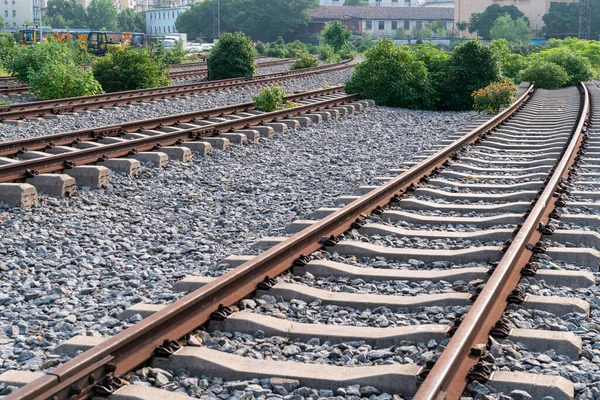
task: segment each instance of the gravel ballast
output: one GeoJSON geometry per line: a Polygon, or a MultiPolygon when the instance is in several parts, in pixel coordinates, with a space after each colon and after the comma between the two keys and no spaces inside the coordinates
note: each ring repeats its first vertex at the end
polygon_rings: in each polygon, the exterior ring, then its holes
{"type": "Polygon", "coordinates": [[[0,298],[0,357],[3,361],[2,370],[14,368],[35,370],[56,365],[58,360],[48,351],[57,344],[75,335],[113,335],[133,323],[119,321],[114,317],[121,311],[138,302],[167,303],[178,297],[168,288],[187,274],[219,276],[226,268],[219,261],[232,254],[244,254],[252,243],[261,237],[283,235],[286,223],[303,218],[319,207],[332,205],[331,200],[337,196],[351,194],[359,185],[375,183],[374,179],[403,160],[422,151],[477,117],[476,113],[445,113],[401,110],[375,107],[362,114],[323,126],[317,125],[280,135],[256,145],[237,146],[227,151],[215,151],[212,156],[195,157],[191,164],[172,162],[164,169],[145,168],[139,177],[131,178],[114,175],[112,183],[104,190],[80,190],[75,198],[56,198],[41,196],[41,206],[31,209],[0,209],[0,274],[3,294],[0,298]]]}

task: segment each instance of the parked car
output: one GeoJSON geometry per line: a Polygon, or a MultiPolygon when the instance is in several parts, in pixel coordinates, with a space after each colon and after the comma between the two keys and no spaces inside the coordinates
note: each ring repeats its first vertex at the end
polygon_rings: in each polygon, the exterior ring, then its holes
{"type": "Polygon", "coordinates": [[[200,51],[206,52],[204,51],[210,51],[214,46],[213,44],[207,43],[202,43],[200,47],[200,51]]]}

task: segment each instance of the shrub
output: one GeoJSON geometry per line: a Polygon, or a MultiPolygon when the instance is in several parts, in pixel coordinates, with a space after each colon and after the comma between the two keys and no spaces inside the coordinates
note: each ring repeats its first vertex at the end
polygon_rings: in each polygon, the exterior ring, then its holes
{"type": "Polygon", "coordinates": [[[5,66],[13,57],[18,48],[15,40],[12,34],[5,32],[0,32],[0,65],[5,66]]]}
{"type": "Polygon", "coordinates": [[[62,62],[75,64],[72,50],[66,44],[58,42],[54,40],[53,40],[22,48],[18,48],[14,53],[14,56],[6,62],[5,68],[21,82],[29,82],[30,76],[38,72],[46,65],[58,60],[62,60],[62,62]]]}
{"type": "Polygon", "coordinates": [[[319,46],[319,59],[327,63],[331,63],[338,62],[340,59],[340,55],[336,54],[334,50],[331,46],[327,45],[323,45],[319,46]]]}
{"type": "Polygon", "coordinates": [[[261,42],[258,42],[255,48],[258,54],[264,54],[266,49],[265,45],[261,42]]]}
{"type": "Polygon", "coordinates": [[[375,46],[366,52],[366,59],[355,67],[351,77],[345,82],[345,92],[350,93],[357,93],[366,98],[373,99],[379,105],[417,109],[432,109],[434,105],[434,93],[430,83],[428,73],[423,62],[418,60],[413,52],[406,46],[398,46],[389,40],[379,40],[375,46]]]}
{"type": "Polygon", "coordinates": [[[315,57],[307,53],[303,52],[299,52],[298,57],[300,58],[294,62],[291,67],[292,70],[299,69],[303,69],[307,68],[316,67],[319,63],[318,59],[315,57]]]}
{"type": "Polygon", "coordinates": [[[569,76],[565,69],[556,64],[548,62],[544,62],[540,63],[533,63],[526,69],[520,72],[518,80],[535,83],[537,87],[547,89],[552,89],[564,86],[569,80],[569,76]]]}
{"type": "Polygon", "coordinates": [[[363,53],[370,48],[375,44],[375,42],[372,37],[361,37],[357,39],[353,42],[353,43],[355,50],[359,53],[363,53]]]}
{"type": "Polygon", "coordinates": [[[94,77],[91,71],[84,71],[81,67],[64,63],[57,60],[47,64],[40,70],[30,76],[29,87],[33,94],[38,97],[46,100],[53,99],[90,95],[102,93],[102,88],[99,83],[94,77]]]}
{"type": "Polygon", "coordinates": [[[519,54],[515,54],[511,53],[504,58],[501,62],[501,68],[503,76],[511,79],[518,83],[519,81],[520,83],[519,76],[520,71],[527,69],[530,65],[528,58],[519,54]]]}
{"type": "Polygon", "coordinates": [[[544,50],[538,53],[532,54],[531,59],[531,64],[547,62],[556,64],[562,67],[567,73],[569,78],[565,85],[570,86],[576,85],[581,81],[587,81],[593,79],[593,70],[590,61],[582,55],[575,52],[566,47],[558,47],[544,50]]]}
{"type": "Polygon", "coordinates": [[[442,88],[442,107],[454,110],[467,110],[472,109],[473,101],[471,95],[473,91],[485,87],[491,83],[499,80],[501,76],[498,60],[491,49],[483,45],[478,41],[474,40],[470,40],[457,47],[448,60],[448,73],[442,88]]]}
{"type": "Polygon", "coordinates": [[[221,36],[209,55],[207,63],[209,74],[209,79],[214,80],[241,77],[252,77],[256,71],[256,64],[255,60],[256,52],[249,37],[240,32],[233,33],[225,33],[221,36]]]}
{"type": "Polygon", "coordinates": [[[273,87],[264,89],[257,95],[253,97],[254,104],[256,109],[260,111],[268,112],[272,112],[278,110],[284,102],[284,98],[286,94],[283,87],[279,87],[273,86],[273,87]]]}
{"type": "Polygon", "coordinates": [[[271,47],[266,50],[264,54],[269,57],[278,58],[286,58],[287,53],[284,47],[277,46],[275,47],[271,47]]]}
{"type": "Polygon", "coordinates": [[[309,53],[309,54],[313,55],[317,55],[319,51],[319,48],[316,46],[312,44],[308,44],[310,45],[307,45],[307,49],[309,53]]]}
{"type": "Polygon", "coordinates": [[[503,80],[491,84],[482,89],[473,92],[472,95],[474,102],[474,109],[481,112],[485,111],[491,114],[496,114],[503,108],[507,107],[516,100],[517,88],[513,82],[509,79],[501,79],[503,80]]]}
{"type": "Polygon", "coordinates": [[[354,48],[350,43],[346,43],[342,48],[339,53],[339,55],[342,60],[354,59],[358,54],[354,49],[354,48]]]}
{"type": "Polygon", "coordinates": [[[173,64],[179,64],[183,62],[186,57],[186,53],[184,49],[181,40],[175,47],[168,49],[161,45],[157,46],[155,56],[162,61],[163,65],[167,67],[173,64]]]}
{"type": "Polygon", "coordinates": [[[447,64],[449,56],[446,52],[438,48],[431,43],[426,43],[424,44],[413,46],[413,51],[417,60],[423,62],[428,72],[430,83],[434,91],[434,99],[437,105],[439,103],[441,90],[446,78],[447,72],[447,64]]]}
{"type": "Polygon", "coordinates": [[[171,81],[168,77],[167,68],[162,64],[161,60],[154,57],[145,49],[137,49],[130,46],[113,49],[104,57],[97,60],[93,65],[93,74],[97,81],[101,84],[105,92],[112,92],[148,88],[171,85],[171,81]]]}

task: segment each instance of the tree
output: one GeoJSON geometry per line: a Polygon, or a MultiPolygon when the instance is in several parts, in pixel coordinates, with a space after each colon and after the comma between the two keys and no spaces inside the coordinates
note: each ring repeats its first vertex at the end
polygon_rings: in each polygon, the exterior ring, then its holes
{"type": "Polygon", "coordinates": [[[1,15],[0,18],[0,27],[4,27],[5,23],[3,18],[2,17],[1,15]]]}
{"type": "Polygon", "coordinates": [[[549,38],[565,38],[569,36],[575,36],[578,34],[579,26],[579,19],[580,7],[579,3],[559,3],[552,2],[548,12],[542,18],[545,25],[542,29],[542,34],[549,38]]]}
{"type": "Polygon", "coordinates": [[[414,109],[430,109],[434,108],[433,90],[430,84],[427,70],[423,62],[417,60],[414,53],[406,46],[395,45],[392,40],[387,39],[378,41],[376,45],[366,52],[366,59],[355,67],[351,77],[345,82],[345,92],[350,93],[357,93],[366,98],[373,99],[377,104],[381,105],[414,109]]]}
{"type": "Polygon", "coordinates": [[[567,73],[569,78],[566,84],[568,86],[574,86],[583,81],[587,81],[593,79],[593,70],[592,65],[586,57],[578,52],[574,51],[567,47],[563,46],[543,50],[530,56],[531,65],[545,63],[553,63],[563,68],[567,73]]]}
{"type": "Polygon", "coordinates": [[[497,59],[492,49],[476,40],[470,40],[456,47],[456,48],[448,60],[448,64],[446,80],[442,86],[442,107],[453,110],[468,110],[472,108],[473,102],[471,95],[474,91],[485,87],[491,83],[499,80],[501,76],[499,64],[497,59]]]}
{"type": "Polygon", "coordinates": [[[463,38],[464,36],[464,31],[466,31],[469,27],[469,26],[468,22],[462,21],[456,23],[456,28],[458,31],[458,32],[462,33],[463,38]]]}
{"type": "Polygon", "coordinates": [[[91,1],[87,8],[88,18],[88,24],[89,28],[98,30],[102,29],[110,31],[113,30],[117,30],[117,18],[118,12],[110,0],[91,0],[91,1]]]}
{"type": "Polygon", "coordinates": [[[324,28],[321,33],[321,39],[323,43],[329,45],[333,48],[335,52],[339,52],[344,45],[348,42],[352,35],[352,32],[348,29],[347,29],[346,25],[338,21],[334,21],[326,23],[324,28]]]}
{"type": "Polygon", "coordinates": [[[31,76],[29,86],[32,92],[35,96],[46,100],[72,97],[92,95],[102,93],[102,88],[91,72],[71,63],[66,63],[61,60],[55,60],[43,66],[41,70],[31,76]]]}
{"type": "Polygon", "coordinates": [[[513,21],[523,17],[528,24],[530,22],[521,11],[516,7],[512,5],[506,6],[501,6],[498,4],[493,4],[488,6],[483,13],[475,13],[471,15],[469,27],[469,32],[474,33],[475,32],[484,39],[489,40],[490,38],[490,30],[498,17],[508,13],[513,21]]]}
{"type": "Polygon", "coordinates": [[[252,77],[256,71],[256,52],[249,37],[240,32],[233,33],[225,33],[220,37],[218,42],[211,51],[207,61],[207,65],[209,74],[209,79],[214,80],[241,77],[252,77]]]}
{"type": "Polygon", "coordinates": [[[118,15],[117,19],[120,30],[124,31],[133,32],[145,32],[145,17],[140,13],[136,13],[130,8],[126,8],[125,10],[121,11],[118,15]]]}
{"type": "MultiPolygon", "coordinates": [[[[189,39],[192,39],[200,37],[205,39],[210,38],[212,39],[212,0],[206,0],[204,1],[193,4],[190,9],[179,14],[175,24],[176,30],[179,32],[186,33],[189,39]],[[203,24],[199,22],[203,20],[203,24]]],[[[222,28],[225,27],[222,22],[222,28]]]]}
{"type": "Polygon", "coordinates": [[[410,37],[410,36],[407,30],[402,27],[399,27],[395,32],[395,37],[398,39],[409,39],[410,37]]]}
{"type": "Polygon", "coordinates": [[[170,85],[170,81],[168,77],[167,69],[160,60],[150,54],[147,49],[137,49],[127,45],[126,47],[113,49],[103,58],[98,58],[92,67],[94,76],[102,86],[105,92],[113,92],[157,87],[170,85]]]}
{"type": "Polygon", "coordinates": [[[6,66],[11,60],[18,49],[14,36],[8,32],[0,32],[0,67],[6,66]]]}
{"type": "Polygon", "coordinates": [[[87,13],[83,6],[78,4],[73,0],[49,0],[47,4],[45,15],[44,14],[45,23],[56,28],[83,28],[87,27],[87,13]]]}
{"type": "Polygon", "coordinates": [[[346,0],[344,4],[344,6],[368,6],[370,5],[368,1],[364,0],[346,0]]]}
{"type": "Polygon", "coordinates": [[[431,29],[428,25],[429,24],[425,25],[417,23],[417,25],[413,29],[412,34],[414,39],[418,41],[420,41],[427,40],[432,38],[433,33],[431,29]]]}
{"type": "Polygon", "coordinates": [[[517,20],[513,20],[509,14],[504,14],[496,19],[493,26],[490,31],[490,36],[492,40],[504,38],[509,42],[518,43],[527,43],[531,41],[532,37],[531,30],[528,23],[522,18],[518,18],[517,20]]]}

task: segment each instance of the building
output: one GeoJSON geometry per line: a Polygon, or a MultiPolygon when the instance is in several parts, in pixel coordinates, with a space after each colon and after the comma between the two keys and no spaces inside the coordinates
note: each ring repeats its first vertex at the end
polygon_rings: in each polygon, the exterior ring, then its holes
{"type": "Polygon", "coordinates": [[[136,4],[136,0],[112,0],[113,5],[114,5],[118,12],[120,12],[128,8],[136,9],[135,8],[136,4]]]}
{"type": "Polygon", "coordinates": [[[146,34],[153,36],[162,36],[177,32],[175,28],[175,23],[179,14],[180,14],[188,9],[188,7],[175,7],[171,8],[151,9],[146,12],[146,34]]]}
{"type": "Polygon", "coordinates": [[[454,18],[455,22],[469,21],[473,13],[481,13],[489,6],[493,4],[498,4],[502,6],[513,5],[523,12],[530,22],[531,29],[536,32],[542,29],[544,25],[542,17],[548,12],[551,4],[556,2],[569,3],[578,2],[578,0],[456,0],[454,10],[455,14],[454,18]]]}
{"type": "MultiPolygon", "coordinates": [[[[420,6],[431,7],[454,7],[454,0],[368,0],[370,6],[387,7],[416,7],[420,6]]],[[[346,0],[320,0],[320,6],[343,6],[346,0]]]]}
{"type": "Polygon", "coordinates": [[[447,30],[454,31],[454,9],[449,7],[368,7],[346,6],[342,7],[328,6],[322,6],[310,10],[309,32],[313,34],[319,34],[326,22],[339,21],[345,24],[356,35],[368,34],[386,37],[392,37],[398,28],[404,28],[408,33],[419,25],[435,22],[442,22],[447,30]]]}
{"type": "Polygon", "coordinates": [[[87,7],[89,4],[91,0],[75,0],[76,4],[78,4],[84,7],[84,8],[88,8],[87,7]]]}
{"type": "Polygon", "coordinates": [[[39,23],[41,11],[46,7],[46,0],[0,0],[0,14],[4,20],[5,27],[14,27],[26,25],[38,25],[39,23]]]}

